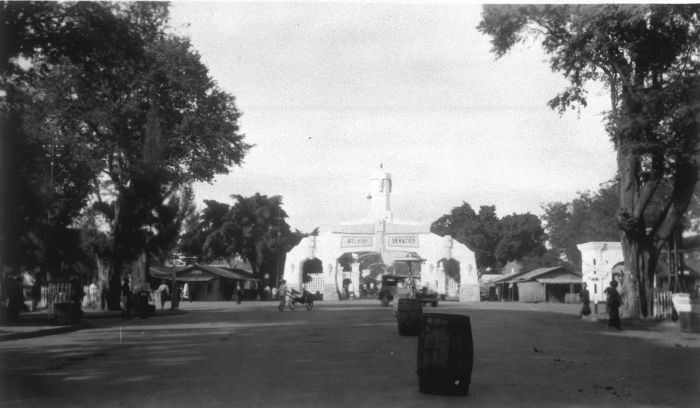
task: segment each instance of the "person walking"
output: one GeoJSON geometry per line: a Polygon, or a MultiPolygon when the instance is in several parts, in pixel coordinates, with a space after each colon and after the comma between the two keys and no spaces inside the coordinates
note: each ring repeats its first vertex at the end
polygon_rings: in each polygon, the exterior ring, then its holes
{"type": "Polygon", "coordinates": [[[130,305],[132,294],[129,284],[129,280],[127,276],[123,278],[123,283],[121,287],[120,296],[120,306],[122,313],[122,318],[130,318],[130,305]]]}
{"type": "Polygon", "coordinates": [[[107,307],[108,303],[109,295],[109,287],[107,283],[101,283],[101,310],[103,310],[107,307]]]}
{"type": "Polygon", "coordinates": [[[182,293],[181,298],[183,301],[186,300],[190,302],[192,301],[192,298],[190,294],[188,282],[185,282],[183,287],[182,289],[182,293]]]}
{"type": "Polygon", "coordinates": [[[614,280],[610,282],[610,286],[606,288],[604,292],[607,297],[607,306],[608,310],[609,318],[608,326],[618,328],[616,329],[621,330],[621,323],[620,318],[619,309],[623,303],[619,294],[617,291],[618,282],[614,280]]]}
{"type": "Polygon", "coordinates": [[[169,289],[166,283],[162,282],[157,289],[157,290],[159,297],[161,306],[161,310],[163,310],[166,301],[169,300],[169,289]]]}
{"type": "Polygon", "coordinates": [[[88,290],[88,306],[93,309],[97,308],[98,296],[98,287],[95,281],[93,280],[91,284],[89,285],[88,290]]]}
{"type": "Polygon", "coordinates": [[[21,278],[19,274],[15,273],[13,269],[9,269],[9,271],[3,280],[4,300],[6,303],[6,312],[11,322],[18,320],[24,300],[21,278]]]}
{"type": "Polygon", "coordinates": [[[582,302],[581,315],[584,316],[588,316],[591,314],[590,303],[590,293],[588,289],[587,288],[587,283],[583,283],[582,288],[580,294],[581,304],[582,302]]]}
{"type": "Polygon", "coordinates": [[[239,283],[238,281],[235,290],[237,304],[241,304],[241,303],[243,299],[243,292],[240,281],[239,283]]]}
{"type": "Polygon", "coordinates": [[[278,308],[280,312],[284,311],[284,310],[286,303],[286,295],[287,291],[286,280],[282,279],[279,286],[278,291],[278,295],[280,299],[280,302],[278,308]]]}

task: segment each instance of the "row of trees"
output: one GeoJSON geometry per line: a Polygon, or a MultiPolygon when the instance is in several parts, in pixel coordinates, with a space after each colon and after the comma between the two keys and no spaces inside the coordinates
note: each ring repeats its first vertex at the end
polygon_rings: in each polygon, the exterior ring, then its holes
{"type": "Polygon", "coordinates": [[[482,273],[488,270],[495,270],[500,268],[510,261],[519,261],[528,256],[539,256],[545,253],[545,243],[546,237],[539,218],[531,214],[511,214],[498,219],[495,206],[481,206],[477,214],[468,203],[464,202],[461,206],[453,208],[450,214],[444,215],[431,224],[431,232],[441,236],[450,235],[458,241],[468,246],[475,254],[477,267],[482,273]]]}
{"type": "Polygon", "coordinates": [[[582,192],[571,202],[552,202],[543,206],[543,214],[540,218],[529,213],[507,215],[501,218],[497,217],[495,206],[481,206],[477,214],[467,202],[452,209],[451,213],[442,216],[431,225],[431,232],[442,236],[447,235],[468,246],[475,254],[477,270],[481,273],[501,271],[508,262],[517,261],[524,270],[530,270],[542,267],[564,266],[574,271],[581,271],[581,255],[576,245],[590,241],[619,241],[619,230],[616,219],[619,186],[614,183],[608,183],[595,192],[582,192]]]}
{"type": "Polygon", "coordinates": [[[239,165],[250,148],[238,130],[239,115],[232,96],[219,89],[187,38],[172,34],[168,26],[168,4],[159,2],[1,2],[0,9],[0,117],[1,148],[0,265],[36,267],[59,276],[71,256],[107,255],[112,259],[112,289],[117,291],[122,268],[141,254],[163,255],[172,249],[188,212],[192,211],[192,196],[188,186],[194,181],[211,181],[216,174],[227,173],[231,166],[239,165]]]}
{"type": "Polygon", "coordinates": [[[269,276],[270,281],[275,282],[282,272],[281,268],[284,264],[286,253],[299,243],[302,238],[309,235],[296,230],[292,232],[285,220],[288,216],[282,207],[282,198],[278,196],[269,197],[256,193],[253,197],[233,196],[235,203],[231,205],[211,200],[205,200],[205,209],[188,217],[178,246],[179,250],[183,255],[200,257],[205,262],[223,259],[230,263],[232,258],[237,256],[247,261],[251,266],[255,275],[260,277],[269,276]]]}
{"type": "Polygon", "coordinates": [[[588,85],[594,82],[604,85],[609,92],[611,109],[606,113],[605,124],[617,154],[619,193],[617,218],[628,277],[624,282],[624,290],[631,295],[626,305],[631,316],[648,316],[650,309],[654,274],[661,250],[673,232],[680,229],[698,179],[699,160],[700,70],[700,4],[642,4],[638,5],[492,5],[484,7],[479,29],[492,38],[493,52],[500,57],[517,45],[529,39],[538,40],[550,59],[551,69],[562,73],[570,85],[548,103],[551,107],[562,111],[585,108],[588,85]]]}

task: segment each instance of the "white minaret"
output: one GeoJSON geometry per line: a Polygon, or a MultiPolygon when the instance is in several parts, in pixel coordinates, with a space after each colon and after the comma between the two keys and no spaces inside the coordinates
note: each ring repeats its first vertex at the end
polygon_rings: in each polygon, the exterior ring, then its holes
{"type": "Polygon", "coordinates": [[[380,168],[372,172],[370,182],[370,192],[368,196],[370,203],[370,217],[373,222],[385,220],[391,223],[392,217],[390,206],[390,197],[392,186],[392,182],[390,173],[386,172],[380,163],[380,168]]]}

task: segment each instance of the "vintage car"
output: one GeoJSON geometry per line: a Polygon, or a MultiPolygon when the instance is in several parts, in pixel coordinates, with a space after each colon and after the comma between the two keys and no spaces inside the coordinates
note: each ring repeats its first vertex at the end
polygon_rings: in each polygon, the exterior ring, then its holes
{"type": "Polygon", "coordinates": [[[414,298],[421,299],[422,303],[430,303],[434,308],[438,303],[438,294],[425,287],[419,290],[415,289],[415,281],[407,276],[401,275],[384,274],[381,279],[381,288],[378,293],[378,297],[383,306],[388,306],[394,299],[405,298],[414,298]]]}

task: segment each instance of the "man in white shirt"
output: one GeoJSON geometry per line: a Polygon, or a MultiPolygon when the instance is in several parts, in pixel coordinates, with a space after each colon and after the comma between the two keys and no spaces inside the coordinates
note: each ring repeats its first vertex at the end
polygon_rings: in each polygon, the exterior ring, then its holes
{"type": "Polygon", "coordinates": [[[167,285],[163,282],[162,282],[160,286],[157,289],[158,294],[160,299],[161,309],[162,310],[164,309],[164,305],[167,300],[169,300],[169,289],[167,285]]]}

